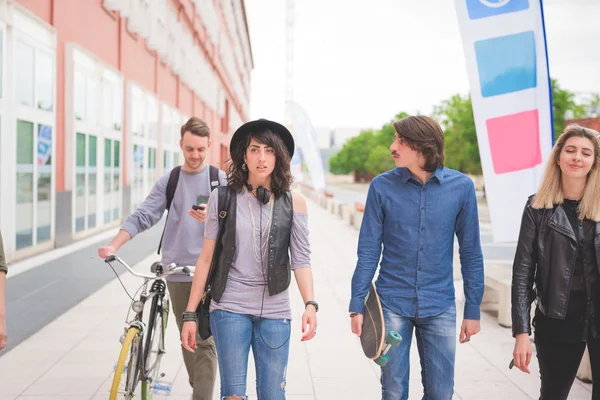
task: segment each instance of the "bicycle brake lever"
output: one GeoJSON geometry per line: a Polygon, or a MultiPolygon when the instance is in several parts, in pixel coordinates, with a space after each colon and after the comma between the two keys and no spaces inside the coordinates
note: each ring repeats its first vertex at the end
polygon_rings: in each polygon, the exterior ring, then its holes
{"type": "Polygon", "coordinates": [[[114,262],[116,260],[116,256],[114,255],[109,255],[104,261],[107,263],[114,262]]]}

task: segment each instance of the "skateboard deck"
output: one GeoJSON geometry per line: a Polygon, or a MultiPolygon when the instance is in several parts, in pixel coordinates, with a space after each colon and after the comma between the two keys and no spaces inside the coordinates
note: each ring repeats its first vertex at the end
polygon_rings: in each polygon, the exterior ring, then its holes
{"type": "Polygon", "coordinates": [[[393,331],[388,332],[386,339],[386,332],[381,303],[376,290],[375,285],[371,283],[369,292],[365,299],[365,306],[363,316],[363,324],[360,339],[363,351],[366,357],[374,361],[381,366],[385,365],[389,359],[387,355],[387,352],[391,346],[396,346],[401,342],[401,338],[399,334],[393,331]]]}

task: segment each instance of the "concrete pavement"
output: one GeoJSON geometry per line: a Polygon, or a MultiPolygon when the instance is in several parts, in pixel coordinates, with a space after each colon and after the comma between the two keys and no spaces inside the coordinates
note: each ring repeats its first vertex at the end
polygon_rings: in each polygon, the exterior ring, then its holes
{"type": "MultiPolygon", "coordinates": [[[[294,282],[290,291],[293,315],[290,358],[287,381],[288,400],[306,400],[335,398],[356,399],[380,399],[379,368],[363,355],[358,339],[351,334],[347,310],[350,293],[350,281],[355,264],[358,231],[309,200],[309,223],[316,297],[320,304],[318,333],[313,341],[300,343],[300,321],[303,305],[294,282]]],[[[114,279],[0,358],[0,400],[33,400],[106,399],[120,345],[118,339],[122,333],[129,300],[118,281],[114,279]]],[[[539,395],[539,375],[536,358],[532,359],[531,376],[508,368],[514,343],[509,330],[498,325],[494,316],[482,312],[482,332],[468,343],[457,347],[455,399],[536,399],[539,395]]],[[[163,359],[164,383],[171,388],[170,392],[159,395],[154,399],[189,399],[191,391],[180,353],[177,327],[172,323],[168,327],[167,353],[163,359]]],[[[410,399],[421,399],[420,368],[416,349],[412,346],[410,399]]],[[[591,399],[591,386],[576,380],[569,399],[591,399]]],[[[126,273],[121,278],[131,293],[142,282],[126,273]]],[[[248,394],[255,400],[253,363],[249,363],[248,394]]],[[[459,278],[456,282],[457,292],[457,311],[462,315],[462,283],[459,278]]],[[[146,271],[157,256],[152,255],[136,265],[137,270],[146,271]]],[[[102,261],[88,263],[87,268],[109,268],[102,261]]],[[[24,314],[16,318],[29,318],[24,314]]],[[[215,399],[219,399],[217,387],[215,399]]]]}

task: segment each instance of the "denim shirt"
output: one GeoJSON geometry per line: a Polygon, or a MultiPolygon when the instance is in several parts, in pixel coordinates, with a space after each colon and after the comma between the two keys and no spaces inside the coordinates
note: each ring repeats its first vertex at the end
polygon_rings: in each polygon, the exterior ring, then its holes
{"type": "Polygon", "coordinates": [[[403,317],[422,318],[440,315],[455,303],[453,268],[454,234],[458,238],[461,266],[466,301],[463,318],[476,320],[480,319],[480,306],[484,289],[484,272],[476,196],[472,180],[458,171],[438,168],[424,186],[405,168],[397,168],[377,176],[371,183],[368,194],[358,244],[358,261],[352,280],[352,289],[349,311],[362,313],[364,309],[364,300],[379,263],[380,269],[376,284],[383,305],[403,317]]]}

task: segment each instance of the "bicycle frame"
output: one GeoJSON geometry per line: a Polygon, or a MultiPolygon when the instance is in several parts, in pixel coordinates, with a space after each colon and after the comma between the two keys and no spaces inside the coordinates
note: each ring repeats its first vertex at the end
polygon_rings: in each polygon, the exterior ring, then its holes
{"type": "MultiPolygon", "coordinates": [[[[134,296],[130,308],[135,313],[133,319],[126,322],[123,335],[120,340],[122,344],[129,330],[133,327],[139,329],[140,344],[136,370],[133,376],[133,386],[131,396],[135,393],[138,382],[152,383],[151,374],[159,362],[164,350],[164,326],[156,326],[157,321],[164,324],[163,314],[166,297],[168,306],[168,300],[164,278],[169,275],[179,273],[188,275],[192,274],[190,268],[173,263],[167,266],[166,272],[161,263],[154,263],[150,270],[156,274],[145,274],[136,272],[124,261],[114,254],[105,259],[106,264],[117,261],[127,269],[133,275],[144,279],[139,297],[134,296]],[[152,365],[145,365],[150,361],[149,356],[152,352],[153,336],[155,332],[160,335],[159,352],[155,361],[152,365]],[[152,301],[148,323],[148,329],[143,321],[144,307],[148,301],[152,301]],[[153,281],[149,291],[147,285],[153,281]]],[[[143,385],[143,389],[147,387],[143,385]]]]}

